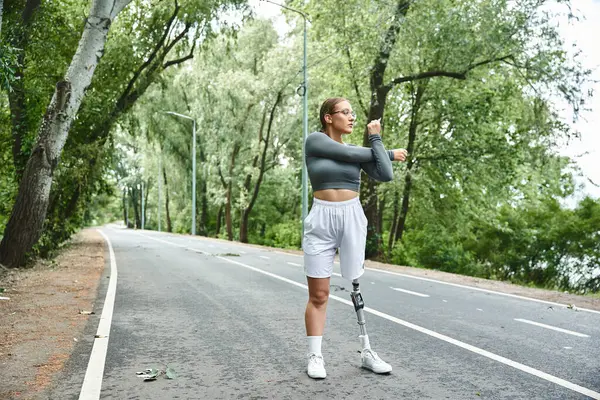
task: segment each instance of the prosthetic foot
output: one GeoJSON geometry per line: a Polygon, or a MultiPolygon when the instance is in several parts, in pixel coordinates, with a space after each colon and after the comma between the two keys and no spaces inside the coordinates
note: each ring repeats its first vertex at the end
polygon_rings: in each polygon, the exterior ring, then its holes
{"type": "Polygon", "coordinates": [[[371,349],[366,329],[366,322],[364,316],[364,301],[360,292],[358,279],[352,280],[353,290],[351,293],[351,297],[357,314],[358,324],[360,328],[360,340],[362,349],[361,353],[362,367],[379,374],[384,374],[392,372],[392,367],[384,361],[371,349]]]}

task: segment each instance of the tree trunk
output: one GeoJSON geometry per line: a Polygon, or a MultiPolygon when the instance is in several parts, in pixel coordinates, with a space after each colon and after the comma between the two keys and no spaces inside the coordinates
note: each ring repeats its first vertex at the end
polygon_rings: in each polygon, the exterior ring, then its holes
{"type": "Polygon", "coordinates": [[[127,189],[124,189],[123,192],[122,200],[123,208],[123,220],[126,227],[128,227],[128,223],[127,206],[127,189]]]}
{"type": "MultiPolygon", "coordinates": [[[[366,258],[376,258],[381,256],[381,228],[378,207],[378,203],[377,188],[378,182],[369,178],[364,172],[361,181],[365,183],[361,187],[361,198],[363,205],[365,214],[368,220],[367,237],[367,243],[365,251],[366,258]]],[[[387,90],[375,89],[375,100],[372,100],[368,118],[369,121],[383,117],[384,110],[386,102],[387,90]]],[[[368,132],[365,130],[363,145],[368,147],[370,144],[368,140],[368,132]]]]}
{"type": "MultiPolygon", "coordinates": [[[[244,243],[248,243],[248,220],[257,199],[262,182],[266,169],[266,158],[269,146],[272,127],[276,109],[282,99],[282,91],[279,91],[275,101],[271,109],[267,129],[267,133],[265,138],[263,138],[263,130],[265,121],[266,113],[264,113],[259,131],[259,143],[264,141],[264,145],[260,159],[260,167],[259,174],[255,183],[250,201],[247,207],[243,210],[242,215],[240,229],[240,241],[244,243]]],[[[248,175],[246,182],[246,187],[249,191],[251,179],[251,175],[248,175]]],[[[254,160],[253,165],[255,168],[258,161],[258,156],[254,160]]]]}
{"type": "Polygon", "coordinates": [[[68,135],[69,129],[77,113],[86,90],[90,83],[96,67],[103,53],[108,33],[112,20],[130,0],[110,1],[94,0],[78,47],[63,81],[58,82],[53,96],[38,132],[37,139],[21,180],[17,197],[0,246],[0,263],[10,267],[16,267],[22,265],[28,253],[41,236],[48,205],[53,174],[59,162],[60,156],[68,135]]]}
{"type": "Polygon", "coordinates": [[[165,191],[165,204],[166,216],[167,228],[167,232],[171,233],[172,231],[172,222],[170,217],[169,202],[169,189],[167,177],[165,168],[163,166],[163,175],[165,191]]]}
{"type": "Polygon", "coordinates": [[[208,222],[208,218],[209,214],[208,210],[207,189],[207,185],[204,179],[200,184],[201,208],[200,218],[199,223],[200,224],[199,228],[198,233],[203,236],[208,236],[208,227],[207,229],[208,222]]]}
{"type": "MultiPolygon", "coordinates": [[[[247,235],[248,228],[249,212],[245,212],[247,211],[248,207],[242,211],[240,229],[240,242],[244,243],[248,243],[248,233],[247,235]]],[[[264,128],[266,121],[267,110],[265,107],[261,120],[261,122],[258,133],[258,137],[259,147],[263,139],[263,134],[264,128]]],[[[252,172],[247,175],[244,183],[244,187],[246,192],[250,192],[252,176],[252,172]]],[[[260,156],[257,154],[253,160],[252,167],[252,171],[257,167],[260,156]]]]}
{"type": "Polygon", "coordinates": [[[139,200],[139,192],[138,190],[135,186],[130,188],[130,193],[131,201],[134,212],[134,226],[137,230],[141,228],[141,217],[139,206],[140,204],[138,200],[139,200]]]}
{"type": "Polygon", "coordinates": [[[235,162],[238,154],[241,148],[241,143],[236,141],[234,145],[233,151],[231,155],[229,169],[229,180],[226,186],[226,198],[225,213],[226,225],[228,240],[233,241],[233,233],[231,213],[232,188],[233,178],[233,171],[235,166],[235,162]]]}
{"type": "Polygon", "coordinates": [[[146,179],[148,180],[145,183],[144,202],[145,208],[144,206],[143,213],[143,217],[145,224],[145,226],[147,226],[149,221],[147,217],[147,212],[148,206],[147,208],[148,203],[148,199],[151,186],[150,183],[150,179],[146,179]]]}
{"type": "MultiPolygon", "coordinates": [[[[409,0],[398,1],[393,21],[380,47],[380,51],[374,62],[370,77],[371,99],[366,122],[383,117],[386,103],[386,98],[391,86],[385,85],[384,81],[385,73],[391,53],[395,44],[400,27],[411,3],[409,0]]],[[[378,209],[377,188],[377,182],[369,178],[363,173],[363,182],[367,183],[361,187],[361,196],[365,213],[369,222],[367,234],[366,258],[381,256],[381,227],[378,209]]],[[[363,146],[369,146],[368,132],[365,127],[363,142],[363,146]]]]}
{"type": "Polygon", "coordinates": [[[392,224],[389,235],[388,240],[388,252],[387,256],[388,260],[391,260],[392,256],[393,245],[395,240],[395,235],[399,210],[399,194],[397,190],[394,190],[393,211],[392,224]]]}
{"type": "Polygon", "coordinates": [[[233,239],[232,221],[231,214],[231,203],[232,185],[232,181],[230,180],[227,186],[226,196],[225,213],[225,221],[228,241],[232,241],[233,239]]]}
{"type": "Polygon", "coordinates": [[[401,210],[395,233],[395,241],[401,240],[405,227],[409,206],[410,195],[412,187],[412,181],[411,174],[415,159],[413,153],[415,147],[417,131],[419,123],[418,118],[426,83],[418,83],[412,106],[407,151],[409,155],[405,180],[401,210]]]}
{"type": "Polygon", "coordinates": [[[216,233],[215,237],[217,237],[219,236],[222,223],[223,206],[220,206],[217,214],[216,223],[216,233]]]}

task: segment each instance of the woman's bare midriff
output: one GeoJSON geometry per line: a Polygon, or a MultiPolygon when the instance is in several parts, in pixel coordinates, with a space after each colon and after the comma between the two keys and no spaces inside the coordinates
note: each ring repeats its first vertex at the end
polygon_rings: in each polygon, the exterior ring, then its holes
{"type": "Polygon", "coordinates": [[[326,189],[322,190],[316,191],[313,194],[316,199],[333,202],[338,202],[350,200],[359,196],[359,193],[351,190],[345,189],[326,189]]]}

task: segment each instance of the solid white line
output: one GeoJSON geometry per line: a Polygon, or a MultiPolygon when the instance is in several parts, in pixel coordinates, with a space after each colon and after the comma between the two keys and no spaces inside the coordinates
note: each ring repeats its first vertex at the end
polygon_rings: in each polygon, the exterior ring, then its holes
{"type": "MultiPolygon", "coordinates": [[[[188,247],[187,245],[183,245],[171,242],[161,239],[152,237],[152,236],[147,235],[140,232],[134,232],[144,237],[160,242],[178,247],[186,249],[188,249],[188,247]]],[[[189,249],[192,250],[196,250],[194,249],[189,249]]]]}
{"type": "Polygon", "coordinates": [[[393,290],[406,293],[409,294],[421,297],[430,297],[429,295],[411,291],[399,288],[391,287],[389,287],[393,290]]]}
{"type": "Polygon", "coordinates": [[[270,259],[270,257],[264,256],[258,256],[261,258],[266,259],[270,259]]]}
{"type": "MultiPolygon", "coordinates": [[[[554,376],[533,368],[487,351],[422,327],[365,306],[364,311],[428,335],[491,359],[527,373],[585,395],[597,400],[600,400],[600,393],[591,390],[560,378],[554,376]]],[[[232,260],[220,257],[216,257],[225,261],[239,265],[252,270],[283,281],[304,289],[309,288],[305,285],[263,270],[232,260]]],[[[347,305],[354,306],[351,301],[330,294],[329,297],[347,305]]]]}
{"type": "Polygon", "coordinates": [[[300,267],[303,265],[295,263],[291,262],[287,262],[287,264],[298,267],[300,267]]]}
{"type": "Polygon", "coordinates": [[[590,337],[589,335],[576,332],[556,327],[536,322],[525,319],[516,318],[513,320],[517,321],[549,329],[568,334],[580,337],[590,337]]]}
{"type": "Polygon", "coordinates": [[[303,255],[293,254],[294,253],[289,253],[273,250],[274,253],[276,253],[289,256],[300,257],[304,257],[303,255]]]}
{"type": "MultiPolygon", "coordinates": [[[[414,279],[437,283],[457,287],[478,291],[510,297],[514,298],[542,303],[551,305],[565,307],[566,309],[569,305],[537,299],[513,294],[500,292],[487,289],[453,283],[427,278],[410,275],[396,272],[369,267],[364,268],[368,270],[384,273],[414,279]]],[[[583,311],[600,314],[600,311],[584,308],[576,307],[578,311],[583,311]]]]}
{"type": "Polygon", "coordinates": [[[113,248],[109,239],[100,229],[96,230],[101,234],[107,243],[109,250],[111,272],[105,300],[96,335],[82,386],[80,393],[79,400],[95,400],[99,399],[101,390],[106,357],[115,299],[117,282],[117,266],[113,248]]]}
{"type": "Polygon", "coordinates": [[[332,272],[333,275],[337,276],[342,277],[342,275],[338,273],[332,272]]]}
{"type": "MultiPolygon", "coordinates": [[[[600,393],[546,373],[536,369],[468,344],[444,335],[378,311],[368,307],[364,307],[364,311],[433,337],[496,361],[566,388],[585,395],[595,400],[600,400],[600,393]]],[[[229,262],[288,283],[306,290],[308,290],[308,286],[289,279],[224,257],[216,256],[216,258],[229,262]]],[[[354,307],[352,302],[343,298],[330,294],[330,298],[350,306],[354,307]]]]}

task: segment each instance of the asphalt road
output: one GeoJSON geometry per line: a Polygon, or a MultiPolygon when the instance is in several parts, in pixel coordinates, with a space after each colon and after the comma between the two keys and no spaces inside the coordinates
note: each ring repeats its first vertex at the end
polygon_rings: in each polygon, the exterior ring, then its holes
{"type": "MultiPolygon", "coordinates": [[[[100,316],[93,318],[85,333],[90,339],[79,344],[58,386],[49,394],[49,398],[78,398],[94,341],[108,340],[100,393],[100,399],[505,399],[600,399],[600,314],[421,279],[368,269],[360,280],[367,313],[367,328],[373,349],[395,368],[390,375],[379,376],[360,368],[359,329],[350,299],[351,284],[337,275],[333,276],[323,349],[328,377],[316,382],[306,375],[304,315],[307,291],[301,256],[212,239],[145,231],[141,232],[108,227],[102,230],[112,243],[118,276],[109,338],[93,338],[100,316]],[[135,374],[146,368],[163,368],[167,365],[175,370],[177,378],[145,382],[135,374]]],[[[98,297],[103,300],[110,279],[104,279],[98,297]]],[[[95,312],[101,314],[103,301],[98,302],[95,312]]]]}

